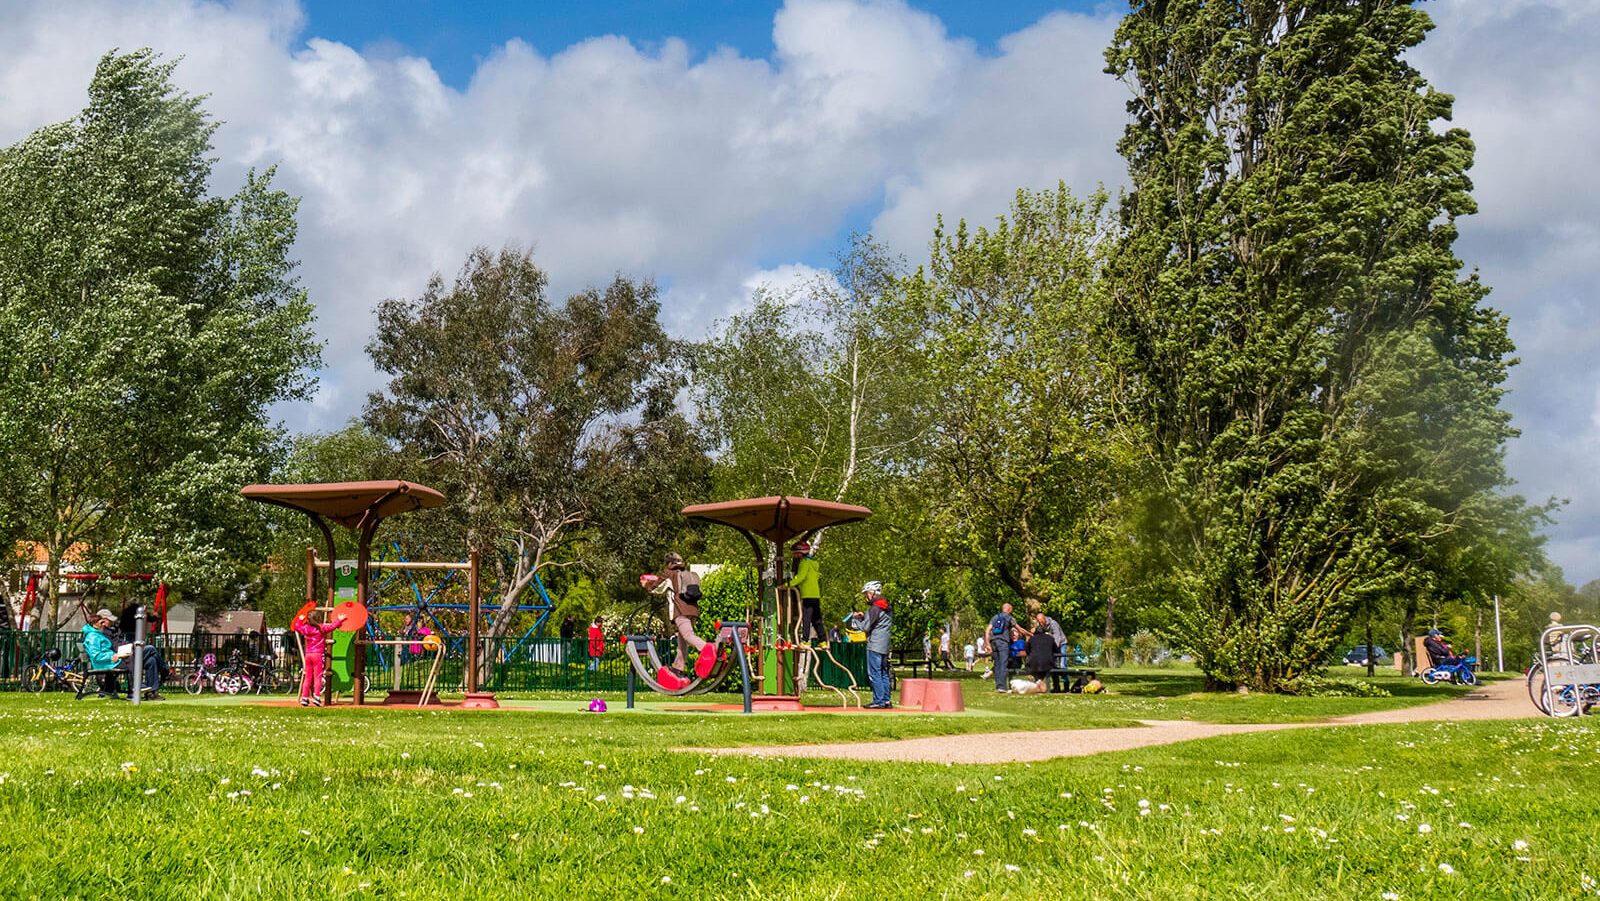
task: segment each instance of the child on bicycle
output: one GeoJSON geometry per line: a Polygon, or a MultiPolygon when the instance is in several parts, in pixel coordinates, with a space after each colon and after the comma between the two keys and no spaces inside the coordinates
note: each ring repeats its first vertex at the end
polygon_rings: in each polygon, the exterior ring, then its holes
{"type": "Polygon", "coordinates": [[[329,623],[317,624],[310,620],[315,611],[315,602],[308,602],[294,618],[291,629],[303,637],[305,645],[303,656],[303,674],[299,702],[301,706],[322,706],[321,689],[326,663],[328,634],[342,625],[346,618],[342,614],[329,623]]]}

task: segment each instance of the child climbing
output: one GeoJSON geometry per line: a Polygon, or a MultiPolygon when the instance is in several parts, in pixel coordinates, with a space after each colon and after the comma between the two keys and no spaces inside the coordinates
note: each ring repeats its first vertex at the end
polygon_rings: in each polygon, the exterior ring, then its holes
{"type": "Polygon", "coordinates": [[[308,602],[299,612],[292,622],[291,629],[303,637],[305,646],[303,657],[304,667],[299,702],[301,706],[323,706],[320,691],[326,664],[327,646],[327,635],[338,628],[347,619],[342,614],[329,623],[317,624],[310,620],[315,611],[315,602],[308,602]]]}
{"type": "Polygon", "coordinates": [[[795,568],[793,576],[785,585],[798,591],[801,601],[801,620],[798,640],[803,642],[815,640],[825,642],[827,637],[823,629],[820,594],[820,567],[814,555],[812,545],[806,541],[801,541],[792,546],[792,552],[795,558],[795,568]]]}

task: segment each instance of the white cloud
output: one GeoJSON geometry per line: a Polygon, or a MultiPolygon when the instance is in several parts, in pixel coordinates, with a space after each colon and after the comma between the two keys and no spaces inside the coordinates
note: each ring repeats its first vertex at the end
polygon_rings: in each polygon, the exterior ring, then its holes
{"type": "MultiPolygon", "coordinates": [[[[713,320],[746,305],[753,278],[785,283],[809,273],[818,249],[848,223],[870,220],[876,236],[914,261],[923,256],[935,213],[982,222],[1003,211],[1017,187],[1047,188],[1064,179],[1080,193],[1125,178],[1113,146],[1121,132],[1126,89],[1101,73],[1112,15],[1053,14],[1005,38],[989,54],[899,0],[791,0],[774,18],[772,59],[749,59],[727,49],[699,58],[673,39],[645,49],[618,37],[592,38],[546,57],[516,38],[490,48],[466,89],[443,85],[427,60],[391,52],[366,53],[303,33],[304,19],[292,0],[221,3],[204,0],[9,0],[0,40],[0,144],[76,112],[96,60],[108,48],[149,46],[182,60],[176,78],[226,124],[218,134],[218,190],[238,185],[246,168],[278,164],[280,186],[302,197],[300,256],[330,349],[319,403],[285,411],[293,427],[333,427],[355,411],[375,380],[362,352],[377,300],[417,293],[431,271],[453,272],[472,244],[532,244],[561,292],[625,273],[662,282],[665,321],[679,334],[701,335],[713,320]]],[[[1600,280],[1600,185],[1589,158],[1600,143],[1600,119],[1592,110],[1600,69],[1598,0],[1441,0],[1426,5],[1440,25],[1415,58],[1437,86],[1458,95],[1457,122],[1473,131],[1479,148],[1475,179],[1483,213],[1463,223],[1461,253],[1496,290],[1492,300],[1510,313],[1524,363],[1513,376],[1509,404],[1526,436],[1512,448],[1510,463],[1528,495],[1573,498],[1553,534],[1552,552],[1574,579],[1600,576],[1600,489],[1593,464],[1600,428],[1588,416],[1600,383],[1600,314],[1589,287],[1600,280]]]]}
{"type": "Polygon", "coordinates": [[[1471,131],[1478,150],[1473,175],[1480,213],[1462,222],[1458,252],[1494,290],[1489,301],[1508,313],[1521,364],[1512,371],[1508,405],[1524,435],[1509,448],[1508,463],[1522,493],[1539,500],[1554,496],[1571,500],[1551,530],[1550,554],[1576,582],[1600,577],[1600,480],[1595,463],[1600,456],[1600,424],[1591,413],[1600,395],[1600,306],[1595,305],[1594,286],[1600,282],[1600,179],[1594,175],[1594,151],[1600,144],[1600,120],[1592,99],[1600,92],[1600,3],[1595,0],[1442,0],[1427,5],[1438,26],[1414,55],[1416,64],[1437,88],[1456,95],[1455,124],[1471,131]]]}

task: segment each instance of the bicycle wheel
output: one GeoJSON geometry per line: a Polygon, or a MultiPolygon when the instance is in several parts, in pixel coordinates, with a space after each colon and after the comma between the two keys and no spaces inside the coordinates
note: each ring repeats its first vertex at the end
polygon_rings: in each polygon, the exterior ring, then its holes
{"type": "Polygon", "coordinates": [[[1470,686],[1477,686],[1478,680],[1474,673],[1469,669],[1464,668],[1459,671],[1460,681],[1464,684],[1470,686]]]}
{"type": "Polygon", "coordinates": [[[40,664],[32,664],[24,670],[22,687],[26,691],[37,693],[42,693],[45,689],[48,680],[46,668],[40,664]]]}
{"type": "Polygon", "coordinates": [[[1530,698],[1539,711],[1548,716],[1550,713],[1544,693],[1544,675],[1542,663],[1536,662],[1528,669],[1526,676],[1527,687],[1530,698]]]}
{"type": "Polygon", "coordinates": [[[184,681],[185,688],[191,695],[198,695],[202,693],[205,687],[206,680],[206,676],[203,669],[189,675],[184,681]]]}
{"type": "Polygon", "coordinates": [[[1581,706],[1578,692],[1575,686],[1567,685],[1549,685],[1542,666],[1530,671],[1530,693],[1537,692],[1536,698],[1546,699],[1546,703],[1537,703],[1543,713],[1555,717],[1576,716],[1581,706]]]}
{"type": "Polygon", "coordinates": [[[1437,673],[1434,669],[1427,669],[1420,676],[1427,685],[1436,685],[1441,679],[1441,675],[1437,673]]]}

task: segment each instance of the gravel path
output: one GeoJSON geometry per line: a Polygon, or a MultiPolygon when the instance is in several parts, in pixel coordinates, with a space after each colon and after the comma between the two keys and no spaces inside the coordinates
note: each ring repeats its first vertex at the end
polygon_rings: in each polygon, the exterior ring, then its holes
{"type": "Polygon", "coordinates": [[[1523,681],[1512,679],[1484,685],[1461,697],[1433,704],[1340,717],[1317,723],[1277,724],[1221,724],[1190,721],[1146,721],[1137,727],[953,735],[877,742],[683,750],[731,755],[969,764],[1024,762],[1098,754],[1234,734],[1301,728],[1391,723],[1530,718],[1539,715],[1527,696],[1523,681]]]}

